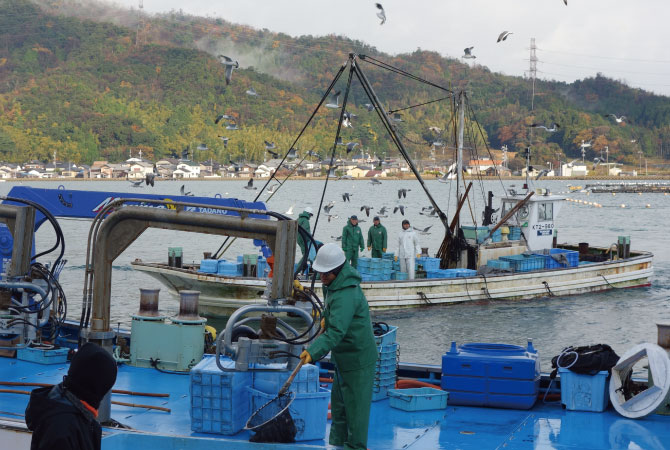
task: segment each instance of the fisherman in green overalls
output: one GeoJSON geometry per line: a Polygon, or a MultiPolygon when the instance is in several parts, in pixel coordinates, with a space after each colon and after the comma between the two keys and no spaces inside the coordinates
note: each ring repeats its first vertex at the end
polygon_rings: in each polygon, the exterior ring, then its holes
{"type": "MultiPolygon", "coordinates": [[[[297,225],[303,228],[308,232],[310,232],[310,219],[313,215],[313,211],[311,207],[307,206],[304,210],[299,216],[297,225]]],[[[303,257],[306,250],[306,244],[300,233],[298,233],[297,238],[297,242],[301,250],[303,257]]]]}
{"type": "Polygon", "coordinates": [[[364,249],[364,240],[361,229],[358,225],[358,219],[356,215],[352,215],[343,229],[342,234],[342,248],[345,254],[346,260],[350,263],[353,268],[357,268],[359,248],[362,252],[364,249]]]}
{"type": "Polygon", "coordinates": [[[385,227],[381,225],[379,216],[375,216],[373,220],[373,226],[371,226],[368,232],[368,238],[367,242],[368,250],[371,250],[371,256],[374,258],[382,258],[383,252],[386,252],[387,246],[387,232],[385,227]]]}
{"type": "Polygon", "coordinates": [[[347,262],[344,252],[334,243],[324,244],[319,250],[313,266],[314,270],[320,273],[325,299],[325,307],[321,324],[324,331],[299,357],[307,363],[320,359],[330,351],[336,368],[331,395],[331,411],[332,421],[328,444],[349,449],[365,450],[367,446],[369,419],[376,362],[378,355],[371,324],[368,303],[360,287],[361,277],[347,262]]]}

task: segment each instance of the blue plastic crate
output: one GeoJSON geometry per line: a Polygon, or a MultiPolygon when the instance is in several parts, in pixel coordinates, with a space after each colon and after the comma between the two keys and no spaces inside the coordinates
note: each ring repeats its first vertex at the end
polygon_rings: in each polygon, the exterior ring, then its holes
{"type": "Polygon", "coordinates": [[[383,269],[383,263],[381,258],[371,258],[370,261],[370,269],[373,270],[379,270],[383,269]]]}
{"type": "Polygon", "coordinates": [[[206,273],[217,273],[218,269],[218,260],[210,259],[202,259],[200,265],[199,272],[206,273]]]}
{"type": "Polygon", "coordinates": [[[388,391],[395,388],[395,379],[392,384],[384,385],[378,385],[373,387],[372,401],[377,401],[382,400],[388,397],[388,391]]]}
{"type": "MultiPolygon", "coordinates": [[[[252,373],[239,371],[225,372],[219,369],[213,356],[206,355],[190,372],[191,418],[191,431],[229,435],[235,434],[243,428],[251,414],[248,390],[252,383],[252,373]]],[[[221,360],[223,367],[234,369],[234,362],[227,358],[221,360]]]]}
{"type": "MultiPolygon", "coordinates": [[[[387,345],[395,344],[396,340],[396,336],[398,327],[389,325],[388,331],[384,335],[375,336],[375,341],[377,346],[382,346],[385,350],[387,345]]],[[[397,347],[396,350],[397,352],[397,347]]]]}
{"type": "Polygon", "coordinates": [[[394,271],[392,274],[392,279],[399,280],[407,280],[408,278],[408,273],[399,271],[394,271]]]}
{"type": "MultiPolygon", "coordinates": [[[[277,394],[292,372],[287,370],[264,371],[253,371],[253,378],[252,387],[257,390],[271,394],[277,394]]],[[[303,366],[294,379],[291,385],[291,390],[298,393],[310,393],[319,392],[319,370],[317,366],[310,364],[303,366]]]]}
{"type": "Polygon", "coordinates": [[[446,408],[447,404],[448,393],[437,388],[423,387],[422,388],[404,389],[391,389],[388,393],[390,406],[394,408],[406,411],[418,411],[442,409],[446,408]]]}
{"type": "Polygon", "coordinates": [[[20,360],[33,362],[46,365],[53,364],[63,364],[67,362],[67,357],[69,350],[68,348],[43,348],[23,347],[25,348],[18,348],[16,357],[20,360]]]}
{"type": "Polygon", "coordinates": [[[476,270],[468,269],[460,268],[462,269],[446,269],[451,271],[457,275],[455,276],[461,278],[464,277],[470,277],[477,276],[477,272],[476,270]]]}
{"type": "Polygon", "coordinates": [[[366,282],[375,281],[375,277],[373,275],[369,274],[362,273],[361,276],[363,282],[366,282]]]}
{"type": "Polygon", "coordinates": [[[567,369],[559,368],[560,379],[561,383],[561,402],[567,410],[601,412],[607,409],[609,401],[608,387],[609,375],[608,371],[601,371],[594,375],[577,374],[567,369]]]}
{"type": "Polygon", "coordinates": [[[394,384],[397,378],[395,369],[391,371],[379,372],[375,372],[374,386],[388,386],[394,384]]]}
{"type": "Polygon", "coordinates": [[[508,261],[501,260],[497,259],[492,259],[494,260],[488,260],[487,262],[487,266],[496,269],[505,270],[507,270],[511,269],[511,263],[508,261]]]}
{"type": "Polygon", "coordinates": [[[563,268],[574,267],[578,267],[579,263],[579,252],[577,251],[570,250],[558,248],[545,249],[542,253],[536,253],[545,258],[545,268],[548,269],[563,268]],[[567,265],[559,262],[554,259],[551,255],[555,255],[557,254],[564,254],[567,259],[567,265]]]}
{"type": "Polygon", "coordinates": [[[545,257],[538,255],[520,255],[503,256],[498,259],[510,262],[511,267],[514,271],[519,272],[526,272],[531,271],[540,270],[544,269],[545,265],[545,257]]]}
{"type": "Polygon", "coordinates": [[[384,270],[388,270],[392,269],[393,264],[393,260],[389,259],[382,259],[382,266],[384,270]]]}
{"type": "Polygon", "coordinates": [[[399,344],[395,343],[389,344],[383,344],[378,346],[379,355],[377,359],[383,360],[387,360],[391,359],[395,360],[398,358],[398,354],[399,344]]]}
{"type": "MultiPolygon", "coordinates": [[[[318,393],[296,393],[293,401],[289,407],[289,411],[297,429],[295,441],[318,440],[323,440],[326,435],[326,427],[328,411],[328,405],[330,398],[330,391],[321,387],[318,393]]],[[[251,398],[251,406],[253,411],[257,410],[267,403],[275,398],[277,394],[268,394],[252,388],[248,388],[251,398]]]]}
{"type": "Polygon", "coordinates": [[[416,263],[423,266],[424,270],[428,271],[432,271],[439,270],[441,261],[439,258],[425,257],[421,257],[416,259],[416,263]]]}
{"type": "Polygon", "coordinates": [[[383,253],[382,254],[382,259],[387,259],[394,260],[395,256],[393,252],[385,252],[383,253]]]}
{"type": "Polygon", "coordinates": [[[449,403],[453,405],[478,406],[519,409],[529,409],[534,405],[538,395],[540,379],[540,361],[536,351],[529,342],[527,349],[521,346],[490,343],[475,343],[458,346],[453,342],[450,350],[442,357],[442,368],[441,387],[449,393],[449,403]]]}

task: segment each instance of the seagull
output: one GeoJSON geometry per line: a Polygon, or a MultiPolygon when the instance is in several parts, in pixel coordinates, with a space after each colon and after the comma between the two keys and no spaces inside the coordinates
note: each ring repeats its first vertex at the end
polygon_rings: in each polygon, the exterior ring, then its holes
{"type": "Polygon", "coordinates": [[[227,130],[239,130],[237,123],[231,123],[233,124],[228,124],[226,127],[227,130]]]}
{"type": "Polygon", "coordinates": [[[246,94],[252,96],[259,96],[253,87],[250,87],[247,91],[246,89],[246,94]]]}
{"type": "Polygon", "coordinates": [[[366,212],[366,216],[369,217],[371,208],[372,209],[374,209],[374,207],[369,206],[366,205],[362,206],[361,205],[360,211],[364,211],[366,212]]]}
{"type": "Polygon", "coordinates": [[[247,184],[244,188],[248,190],[256,190],[257,188],[253,186],[253,178],[250,178],[247,184]]]}
{"type": "Polygon", "coordinates": [[[606,117],[613,117],[617,123],[622,123],[625,119],[626,121],[626,116],[622,115],[623,116],[618,117],[614,114],[607,114],[603,116],[606,117]]]}
{"type": "Polygon", "coordinates": [[[372,178],[370,181],[371,184],[376,185],[380,185],[383,183],[376,178],[372,178]]]}
{"type": "Polygon", "coordinates": [[[337,215],[326,214],[327,219],[328,217],[328,222],[332,221],[330,220],[333,219],[339,219],[339,216],[337,215]]]}
{"type": "Polygon", "coordinates": [[[421,229],[416,227],[412,227],[413,229],[414,230],[420,232],[418,233],[422,235],[426,235],[430,234],[429,229],[434,225],[431,225],[423,229],[421,229]]]}
{"type": "Polygon", "coordinates": [[[309,150],[307,153],[307,156],[316,157],[320,156],[315,152],[313,150],[309,150]]]}
{"type": "Polygon", "coordinates": [[[180,192],[182,196],[193,196],[193,194],[189,191],[190,192],[185,191],[185,187],[183,184],[180,188],[180,192]]]}
{"type": "Polygon", "coordinates": [[[390,120],[394,122],[401,122],[403,121],[401,115],[402,117],[402,113],[396,113],[398,112],[394,113],[392,117],[390,117],[390,120]]]}
{"type": "Polygon", "coordinates": [[[287,158],[291,158],[292,159],[297,158],[298,154],[297,155],[297,151],[295,148],[291,148],[287,154],[287,158]]]}
{"type": "Polygon", "coordinates": [[[270,142],[266,140],[264,142],[266,150],[271,150],[276,148],[276,146],[274,142],[270,142]]]}
{"type": "Polygon", "coordinates": [[[394,214],[398,212],[396,211],[400,211],[403,216],[404,216],[405,206],[403,205],[397,205],[396,207],[395,205],[393,212],[394,214]]]}
{"type": "Polygon", "coordinates": [[[225,77],[226,85],[229,85],[231,80],[233,69],[239,68],[239,63],[224,55],[217,55],[220,59],[221,64],[225,66],[225,77]]]}
{"type": "Polygon", "coordinates": [[[221,114],[217,116],[215,120],[215,124],[217,124],[223,119],[230,120],[234,120],[236,119],[232,116],[225,114],[221,114]]]}
{"type": "Polygon", "coordinates": [[[568,2],[567,4],[567,0],[563,0],[564,3],[567,7],[568,2]]]}
{"type": "Polygon", "coordinates": [[[153,167],[153,171],[149,173],[146,173],[145,177],[145,181],[146,185],[151,185],[153,188],[155,180],[155,176],[158,174],[158,170],[155,163],[154,163],[153,167]]]}
{"type": "Polygon", "coordinates": [[[342,137],[340,136],[338,136],[336,140],[336,145],[343,145],[343,146],[345,145],[342,140],[342,137]]]}
{"type": "Polygon", "coordinates": [[[188,161],[188,157],[189,147],[187,147],[183,150],[182,151],[181,156],[181,160],[185,160],[188,161]]]}
{"type": "Polygon", "coordinates": [[[534,123],[530,125],[529,126],[529,127],[534,128],[542,128],[549,132],[556,132],[560,127],[560,125],[556,123],[552,123],[552,124],[551,128],[548,127],[544,125],[536,124],[538,123],[534,123]]]}
{"type": "Polygon", "coordinates": [[[592,167],[592,170],[595,170],[596,168],[602,161],[600,158],[596,157],[595,159],[594,157],[594,163],[592,167]]]}
{"type": "Polygon", "coordinates": [[[341,93],[341,91],[338,91],[331,95],[335,99],[335,103],[326,103],[325,107],[326,106],[328,108],[336,109],[340,107],[339,104],[339,97],[341,93]]]}
{"type": "Polygon", "coordinates": [[[387,217],[386,213],[388,210],[389,209],[385,206],[383,206],[378,212],[377,216],[380,217],[387,217]]]}
{"type": "Polygon", "coordinates": [[[221,136],[217,136],[223,141],[224,148],[227,148],[227,146],[229,139],[228,137],[221,136]]]}
{"type": "Polygon", "coordinates": [[[346,145],[346,152],[347,154],[354,150],[357,145],[359,145],[359,143],[357,142],[348,142],[346,145]]]}
{"type": "Polygon", "coordinates": [[[441,140],[436,140],[438,141],[433,141],[431,144],[431,146],[438,147],[443,147],[445,146],[445,142],[441,140]]]}
{"type": "Polygon", "coordinates": [[[407,189],[403,188],[398,190],[398,197],[399,199],[402,197],[406,198],[407,192],[410,191],[411,191],[411,189],[407,189]]]}
{"type": "Polygon", "coordinates": [[[435,209],[422,209],[422,211],[418,213],[427,217],[437,218],[438,217],[437,213],[435,209]]]}
{"type": "Polygon", "coordinates": [[[233,166],[234,172],[239,172],[240,168],[240,166],[236,163],[232,161],[229,161],[232,166],[233,166]]]}
{"type": "Polygon", "coordinates": [[[345,111],[343,115],[342,125],[346,128],[347,127],[353,128],[353,124],[351,123],[351,119],[357,117],[356,115],[345,111]]]}
{"type": "Polygon", "coordinates": [[[270,188],[266,190],[267,193],[272,194],[277,191],[279,185],[275,184],[270,187],[270,188]]]}
{"type": "Polygon", "coordinates": [[[471,53],[474,46],[463,49],[465,50],[464,51],[464,55],[462,57],[462,58],[467,59],[474,59],[477,57],[471,53]]]}
{"type": "Polygon", "coordinates": [[[330,214],[330,212],[335,205],[335,203],[333,200],[326,205],[323,206],[323,210],[328,214],[330,214]]]}
{"type": "Polygon", "coordinates": [[[334,237],[336,236],[332,236],[330,237],[336,241],[340,241],[342,240],[342,236],[334,237]]]}
{"type": "Polygon", "coordinates": [[[271,150],[267,150],[267,152],[271,154],[271,155],[274,159],[278,159],[279,156],[278,153],[274,152],[271,150]]]}
{"type": "Polygon", "coordinates": [[[514,34],[511,32],[507,31],[503,31],[498,37],[497,42],[505,41],[509,35],[514,34]]]}
{"type": "Polygon", "coordinates": [[[132,184],[132,187],[143,187],[142,184],[145,181],[143,180],[135,181],[131,180],[127,180],[132,184]]]}
{"type": "Polygon", "coordinates": [[[350,197],[354,195],[346,192],[342,194],[342,198],[344,202],[349,201],[350,203],[350,197]]]}
{"type": "Polygon", "coordinates": [[[380,25],[382,25],[385,23],[386,19],[385,11],[384,10],[383,6],[379,3],[375,3],[376,6],[378,10],[377,14],[376,14],[379,19],[381,20],[380,25]]]}
{"type": "Polygon", "coordinates": [[[636,143],[637,141],[637,139],[631,139],[630,142],[632,143],[636,143]]]}
{"type": "Polygon", "coordinates": [[[583,142],[580,146],[580,147],[585,148],[591,147],[591,142],[593,141],[589,141],[587,142],[583,142]]]}
{"type": "Polygon", "coordinates": [[[442,129],[438,127],[434,126],[432,126],[427,129],[430,131],[439,134],[442,132],[442,129]]]}
{"type": "Polygon", "coordinates": [[[340,166],[334,166],[329,168],[328,177],[336,177],[336,175],[335,170],[340,166]]]}
{"type": "Polygon", "coordinates": [[[287,215],[293,215],[293,209],[295,205],[291,205],[289,209],[283,214],[287,215]]]}
{"type": "Polygon", "coordinates": [[[204,143],[200,143],[202,144],[198,145],[197,150],[204,151],[208,150],[208,148],[206,144],[204,143]]]}
{"type": "Polygon", "coordinates": [[[364,105],[369,113],[375,109],[375,106],[369,103],[364,104],[364,105]]]}

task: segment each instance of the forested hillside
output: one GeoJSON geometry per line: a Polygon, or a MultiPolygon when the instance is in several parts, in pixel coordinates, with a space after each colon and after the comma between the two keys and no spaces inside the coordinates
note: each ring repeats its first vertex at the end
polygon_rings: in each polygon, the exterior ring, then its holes
{"type": "MultiPolygon", "coordinates": [[[[641,150],[647,156],[658,155],[670,142],[670,99],[633,88],[602,76],[569,84],[537,81],[533,114],[530,110],[530,82],[526,79],[501,75],[426,51],[390,56],[362,43],[337,36],[292,38],[286,35],[231,24],[219,19],[192,17],[178,12],[157,16],[145,16],[138,34],[138,12],[124,11],[91,2],[0,0],[0,160],[17,162],[32,159],[50,160],[55,150],[59,159],[87,163],[100,158],[115,161],[127,158],[129,149],[151,159],[176,154],[189,147],[197,159],[262,161],[267,156],[264,140],[275,142],[280,153],[287,150],[312,113],[321,96],[351,51],[370,55],[437,84],[456,90],[465,89],[472,106],[468,126],[476,116],[491,147],[505,145],[515,151],[529,144],[529,123],[561,124],[555,134],[537,130],[532,136],[535,157],[539,160],[578,158],[582,141],[593,141],[586,158],[594,158],[608,145],[610,160],[635,163],[641,150]],[[225,54],[241,63],[227,86],[217,54],[225,54]],[[234,117],[239,130],[226,129],[227,120],[214,124],[219,113],[234,117]],[[604,115],[610,113],[625,114],[629,121],[619,124],[604,115]],[[251,88],[259,94],[255,96],[245,93],[251,88]]],[[[433,140],[450,141],[453,103],[442,101],[404,111],[398,126],[408,148],[418,157],[428,157],[433,140]],[[442,135],[429,131],[429,126],[443,129],[442,135]]],[[[362,62],[361,65],[387,109],[398,109],[444,97],[444,92],[362,62]]],[[[351,127],[343,131],[344,141],[356,141],[379,156],[395,154],[380,122],[363,105],[368,102],[359,84],[354,80],[347,110],[357,115],[351,127]]],[[[339,110],[321,107],[297,147],[301,150],[313,149],[323,155],[332,146],[339,110]]],[[[344,91],[346,72],[335,88],[344,91]]]]}

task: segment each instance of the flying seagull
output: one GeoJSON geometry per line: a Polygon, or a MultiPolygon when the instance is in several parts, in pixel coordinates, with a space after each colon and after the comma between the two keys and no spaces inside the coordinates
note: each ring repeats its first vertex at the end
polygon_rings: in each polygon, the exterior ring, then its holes
{"type": "Polygon", "coordinates": [[[365,108],[366,106],[367,111],[371,112],[372,111],[375,109],[375,106],[369,103],[364,104],[365,108]]]}
{"type": "Polygon", "coordinates": [[[434,225],[431,225],[423,229],[421,229],[416,227],[412,227],[413,229],[414,230],[419,232],[419,234],[426,235],[430,234],[429,229],[434,225]]]}
{"type": "Polygon", "coordinates": [[[442,132],[442,129],[438,127],[434,126],[432,126],[427,129],[430,131],[439,134],[442,132]]]}
{"type": "Polygon", "coordinates": [[[374,208],[370,206],[364,205],[365,206],[361,206],[360,211],[365,211],[367,216],[368,218],[370,214],[370,210],[374,209],[374,208]]]}
{"type": "Polygon", "coordinates": [[[323,210],[328,214],[330,214],[330,212],[335,205],[335,203],[336,202],[332,201],[328,204],[323,206],[323,210]]]}
{"type": "Polygon", "coordinates": [[[402,122],[402,113],[396,113],[398,112],[394,113],[392,117],[390,117],[390,120],[394,122],[402,122]]]}
{"type": "Polygon", "coordinates": [[[351,123],[351,119],[357,117],[356,115],[345,111],[343,115],[342,125],[346,128],[346,127],[350,127],[353,128],[353,124],[351,123]]]}
{"type": "Polygon", "coordinates": [[[498,37],[497,42],[505,41],[508,37],[510,35],[514,33],[507,31],[503,31],[498,37]]]}
{"type": "Polygon", "coordinates": [[[358,147],[359,143],[357,142],[348,142],[346,145],[346,152],[347,154],[354,150],[357,145],[358,147]]]}
{"type": "Polygon", "coordinates": [[[387,217],[386,212],[387,214],[388,208],[385,206],[384,206],[380,209],[379,210],[377,216],[382,217],[387,217]]]}
{"type": "Polygon", "coordinates": [[[223,119],[230,120],[234,120],[236,119],[232,116],[225,114],[221,114],[217,116],[215,120],[215,124],[217,124],[223,119]]]}
{"type": "Polygon", "coordinates": [[[292,148],[291,148],[287,154],[287,158],[289,158],[294,159],[298,157],[297,150],[298,149],[292,148]]]}
{"type": "Polygon", "coordinates": [[[270,153],[270,154],[274,159],[278,159],[279,157],[278,153],[274,152],[273,151],[268,149],[267,152],[270,153]]]}
{"type": "Polygon", "coordinates": [[[543,176],[547,175],[549,173],[549,169],[544,169],[539,172],[540,173],[536,176],[535,180],[538,180],[543,176]]]}
{"type": "Polygon", "coordinates": [[[257,188],[253,186],[253,178],[250,178],[247,184],[244,188],[248,190],[256,190],[257,188]]]}
{"type": "Polygon", "coordinates": [[[246,89],[246,94],[252,96],[259,96],[253,87],[250,87],[247,91],[246,89]]]}
{"type": "Polygon", "coordinates": [[[423,215],[428,217],[432,217],[434,218],[438,217],[436,210],[432,209],[422,209],[422,211],[418,214],[423,215]]]}
{"type": "Polygon", "coordinates": [[[383,183],[376,178],[372,178],[370,181],[371,184],[376,185],[380,185],[383,183]]]}
{"type": "Polygon", "coordinates": [[[337,215],[326,214],[327,219],[328,217],[328,222],[332,221],[330,220],[333,219],[339,219],[339,216],[337,215]]]}
{"type": "Polygon", "coordinates": [[[226,127],[227,130],[239,130],[237,123],[231,123],[233,124],[228,124],[226,127]]]}
{"type": "Polygon", "coordinates": [[[402,213],[400,214],[404,216],[405,206],[403,205],[399,205],[395,207],[394,208],[393,212],[394,214],[397,213],[399,211],[402,213]]]}
{"type": "Polygon", "coordinates": [[[350,203],[350,197],[354,195],[346,192],[342,194],[342,198],[344,202],[349,201],[350,203]]]}
{"type": "Polygon", "coordinates": [[[264,142],[266,150],[272,150],[276,148],[276,144],[274,142],[270,142],[266,140],[264,142]]]}
{"type": "Polygon", "coordinates": [[[181,195],[184,196],[193,196],[193,194],[189,191],[185,191],[185,186],[183,185],[181,185],[180,190],[181,195]]]}
{"type": "Polygon", "coordinates": [[[291,205],[289,209],[283,214],[287,215],[293,215],[293,209],[295,205],[291,205]]]}
{"type": "Polygon", "coordinates": [[[401,197],[406,198],[407,192],[410,191],[411,191],[411,189],[407,189],[403,188],[398,190],[398,198],[400,199],[401,197]]]}
{"type": "Polygon", "coordinates": [[[275,184],[271,186],[270,187],[270,188],[266,190],[267,193],[272,194],[277,190],[279,185],[275,184]]]}
{"type": "Polygon", "coordinates": [[[336,169],[340,166],[334,166],[329,168],[328,177],[336,177],[336,172],[335,174],[336,169]]]}
{"type": "Polygon", "coordinates": [[[224,148],[227,148],[227,146],[229,139],[228,137],[221,136],[217,136],[223,141],[224,148]]]}
{"type": "Polygon", "coordinates": [[[622,115],[623,116],[618,117],[614,114],[607,114],[603,116],[606,117],[613,117],[617,123],[622,123],[625,119],[626,121],[626,116],[622,115]]]}
{"type": "Polygon", "coordinates": [[[556,132],[560,127],[560,125],[556,123],[552,123],[552,125],[550,128],[544,125],[536,124],[538,123],[534,123],[530,125],[529,126],[529,127],[534,128],[542,128],[549,132],[556,132]]]}
{"type": "Polygon", "coordinates": [[[376,6],[378,10],[377,14],[376,14],[379,19],[381,20],[380,25],[382,25],[385,23],[386,19],[385,11],[384,10],[383,6],[379,3],[375,3],[376,6]]]}
{"type": "Polygon", "coordinates": [[[145,178],[145,184],[147,185],[151,185],[153,188],[155,181],[155,176],[158,174],[158,170],[155,163],[153,166],[153,171],[149,173],[146,173],[145,178]]]}
{"type": "Polygon", "coordinates": [[[240,166],[236,163],[232,161],[229,161],[232,166],[233,166],[234,172],[239,172],[240,168],[240,166]]]}
{"type": "Polygon", "coordinates": [[[334,237],[336,236],[332,236],[330,237],[336,241],[340,241],[342,240],[342,236],[334,237]]]}
{"type": "Polygon", "coordinates": [[[567,4],[567,0],[563,0],[564,3],[567,7],[568,2],[567,4]]]}
{"type": "Polygon", "coordinates": [[[472,49],[475,47],[473,46],[464,49],[464,54],[462,57],[462,58],[467,59],[475,59],[476,57],[476,56],[472,54],[472,49]]]}
{"type": "Polygon", "coordinates": [[[221,64],[225,66],[225,77],[226,85],[229,85],[231,80],[233,69],[239,68],[239,63],[224,55],[217,55],[220,59],[221,64]]]}
{"type": "Polygon", "coordinates": [[[335,99],[335,103],[326,103],[325,107],[336,109],[340,107],[339,104],[339,97],[341,93],[341,91],[336,91],[338,92],[333,93],[331,97],[335,99]]]}
{"type": "Polygon", "coordinates": [[[128,180],[132,185],[132,187],[143,187],[142,184],[145,181],[143,180],[136,181],[132,180],[128,180]]]}

